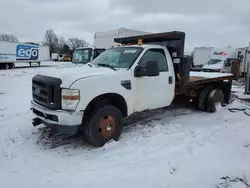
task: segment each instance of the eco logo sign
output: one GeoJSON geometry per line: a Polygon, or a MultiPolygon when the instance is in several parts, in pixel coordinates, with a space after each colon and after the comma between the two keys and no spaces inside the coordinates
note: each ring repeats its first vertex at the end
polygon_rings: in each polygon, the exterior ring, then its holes
{"type": "Polygon", "coordinates": [[[39,55],[39,48],[38,46],[26,45],[17,45],[16,48],[16,60],[37,60],[39,55]]]}

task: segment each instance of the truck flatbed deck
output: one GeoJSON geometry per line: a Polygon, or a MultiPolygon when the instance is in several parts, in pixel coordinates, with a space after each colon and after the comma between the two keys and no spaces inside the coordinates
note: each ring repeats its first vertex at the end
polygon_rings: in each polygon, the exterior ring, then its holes
{"type": "Polygon", "coordinates": [[[189,82],[188,80],[187,86],[189,85],[193,85],[201,83],[209,83],[214,81],[231,80],[235,77],[234,76],[233,74],[225,73],[219,73],[209,72],[203,73],[205,72],[200,72],[190,71],[189,82]]]}
{"type": "MultiPolygon", "coordinates": [[[[185,95],[189,95],[195,91],[197,94],[201,88],[205,88],[208,85],[225,85],[225,81],[224,83],[223,81],[227,80],[229,84],[234,78],[234,76],[233,74],[225,73],[205,72],[200,72],[190,71],[188,82],[182,86],[184,86],[184,89],[179,89],[181,88],[181,82],[177,81],[176,84],[175,95],[180,95],[184,94],[185,95]]],[[[219,86],[222,87],[224,86],[219,86]]],[[[232,86],[227,86],[230,87],[232,86]]]]}

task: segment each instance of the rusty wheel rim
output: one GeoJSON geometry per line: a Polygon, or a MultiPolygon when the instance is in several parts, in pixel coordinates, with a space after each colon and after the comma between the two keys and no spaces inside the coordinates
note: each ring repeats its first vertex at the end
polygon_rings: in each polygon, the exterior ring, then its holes
{"type": "Polygon", "coordinates": [[[99,122],[99,132],[103,137],[108,138],[106,137],[111,137],[113,134],[115,130],[115,126],[116,127],[114,118],[111,116],[106,116],[102,118],[99,122]]]}

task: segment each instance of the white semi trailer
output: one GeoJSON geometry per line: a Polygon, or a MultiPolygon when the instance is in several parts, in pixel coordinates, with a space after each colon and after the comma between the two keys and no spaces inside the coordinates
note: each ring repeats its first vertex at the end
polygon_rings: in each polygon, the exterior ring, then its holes
{"type": "Polygon", "coordinates": [[[0,41],[0,67],[6,69],[10,69],[14,68],[16,63],[29,63],[30,65],[33,63],[37,63],[39,66],[41,61],[45,61],[50,60],[50,56],[49,47],[45,46],[34,45],[22,43],[0,41]]]}
{"type": "Polygon", "coordinates": [[[77,48],[74,53],[72,62],[75,63],[81,63],[85,64],[93,60],[94,59],[107,49],[113,47],[120,45],[119,43],[114,42],[114,38],[118,38],[134,36],[150,34],[150,33],[142,31],[135,30],[123,28],[118,28],[120,29],[107,30],[109,31],[96,32],[94,36],[94,45],[91,47],[85,47],[77,48]]]}

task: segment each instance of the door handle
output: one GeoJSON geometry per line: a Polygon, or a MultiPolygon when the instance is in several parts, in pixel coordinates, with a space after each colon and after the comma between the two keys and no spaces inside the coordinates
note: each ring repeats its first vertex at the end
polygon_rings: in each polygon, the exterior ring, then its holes
{"type": "Polygon", "coordinates": [[[171,75],[169,78],[169,84],[172,84],[173,82],[173,77],[171,75]]]}

